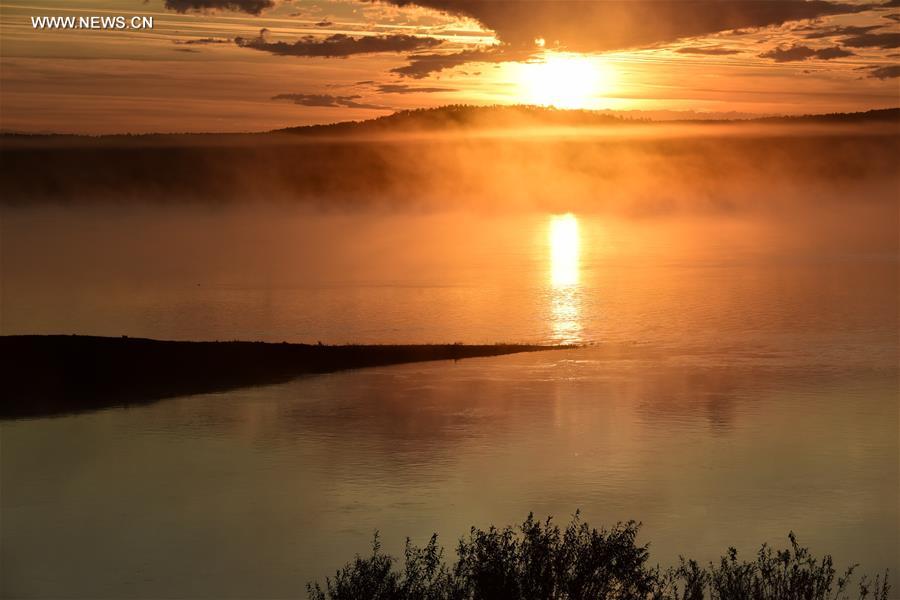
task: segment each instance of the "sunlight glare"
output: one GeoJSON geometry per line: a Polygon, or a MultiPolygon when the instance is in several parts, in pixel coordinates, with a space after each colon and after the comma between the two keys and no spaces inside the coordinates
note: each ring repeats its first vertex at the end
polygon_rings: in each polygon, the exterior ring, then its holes
{"type": "Polygon", "coordinates": [[[574,214],[551,215],[549,226],[550,272],[551,277],[550,302],[550,322],[554,339],[560,343],[580,343],[582,331],[580,316],[581,309],[580,270],[580,237],[578,221],[574,214]]]}
{"type": "Polygon", "coordinates": [[[588,109],[593,107],[597,97],[610,90],[612,83],[612,71],[608,65],[579,55],[557,54],[546,55],[544,62],[520,64],[516,76],[522,103],[566,109],[588,109]]]}
{"type": "Polygon", "coordinates": [[[570,213],[563,215],[555,215],[551,217],[550,226],[551,280],[553,287],[558,287],[576,285],[579,280],[579,266],[580,238],[577,218],[570,213]]]}

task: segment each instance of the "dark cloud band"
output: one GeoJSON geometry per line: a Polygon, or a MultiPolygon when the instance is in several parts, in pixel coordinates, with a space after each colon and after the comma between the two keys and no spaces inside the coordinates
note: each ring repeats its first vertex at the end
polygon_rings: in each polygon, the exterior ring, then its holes
{"type": "Polygon", "coordinates": [[[457,15],[472,17],[497,34],[501,41],[514,45],[529,45],[538,37],[572,51],[593,52],[616,50],[670,42],[682,38],[699,36],[729,30],[777,25],[787,22],[866,10],[869,6],[819,0],[794,1],[774,0],[684,0],[676,2],[669,0],[617,0],[595,1],[567,0],[533,0],[526,2],[518,0],[382,0],[400,6],[412,4],[457,15]]]}
{"type": "Polygon", "coordinates": [[[396,52],[407,52],[435,47],[442,43],[440,39],[407,35],[366,36],[354,37],[342,34],[336,34],[323,39],[312,36],[306,36],[292,43],[286,42],[269,42],[264,29],[257,38],[236,38],[235,42],[240,46],[268,52],[277,55],[309,57],[344,57],[361,54],[396,52]]]}
{"type": "Polygon", "coordinates": [[[698,47],[688,46],[686,47],[678,48],[675,52],[683,54],[719,56],[741,54],[740,50],[721,47],[698,47]]]}
{"type": "Polygon", "coordinates": [[[802,61],[810,59],[830,60],[854,55],[854,53],[838,46],[820,49],[815,49],[801,45],[796,45],[788,47],[779,47],[758,55],[762,58],[772,59],[776,62],[789,62],[802,61]]]}
{"type": "Polygon", "coordinates": [[[868,77],[883,80],[887,79],[900,78],[900,65],[890,65],[888,66],[872,68],[868,77]]]}
{"type": "Polygon", "coordinates": [[[460,52],[448,54],[420,54],[411,56],[409,64],[392,70],[393,72],[403,76],[418,79],[424,78],[428,75],[468,63],[490,63],[518,61],[523,61],[529,59],[537,53],[537,49],[515,48],[503,45],[481,49],[467,50],[460,52]]]}
{"type": "Polygon", "coordinates": [[[843,44],[850,47],[859,48],[871,47],[875,48],[888,49],[896,48],[900,47],[900,33],[867,33],[843,39],[843,44]]]}
{"type": "Polygon", "coordinates": [[[362,96],[356,95],[305,94],[287,93],[273,96],[271,100],[276,100],[289,101],[299,105],[310,107],[335,107],[368,109],[389,110],[393,110],[388,107],[356,101],[362,96]]]}
{"type": "MultiPolygon", "coordinates": [[[[804,36],[807,39],[818,39],[839,36],[850,36],[866,34],[873,30],[878,29],[882,25],[873,25],[869,26],[843,26],[833,27],[822,30],[814,30],[804,36]]],[[[812,26],[810,29],[814,29],[812,26]]]]}
{"type": "Polygon", "coordinates": [[[220,9],[238,11],[256,15],[260,14],[264,10],[274,6],[274,0],[165,0],[165,8],[182,13],[192,11],[216,10],[220,9]]]}
{"type": "Polygon", "coordinates": [[[440,87],[435,87],[413,86],[405,84],[394,84],[387,83],[376,86],[379,93],[401,94],[450,92],[454,90],[452,88],[440,87]]]}

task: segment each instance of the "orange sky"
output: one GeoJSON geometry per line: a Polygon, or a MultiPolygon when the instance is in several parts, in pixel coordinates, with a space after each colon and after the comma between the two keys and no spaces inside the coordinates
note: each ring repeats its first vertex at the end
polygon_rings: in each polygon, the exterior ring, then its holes
{"type": "Polygon", "coordinates": [[[900,2],[865,2],[704,0],[599,2],[480,0],[263,0],[1,0],[0,5],[0,126],[6,131],[50,132],[255,131],[294,125],[376,117],[394,110],[456,103],[485,104],[531,103],[594,109],[790,114],[864,110],[900,105],[900,2]],[[153,16],[153,30],[36,30],[31,17],[54,16],[153,16]]]}

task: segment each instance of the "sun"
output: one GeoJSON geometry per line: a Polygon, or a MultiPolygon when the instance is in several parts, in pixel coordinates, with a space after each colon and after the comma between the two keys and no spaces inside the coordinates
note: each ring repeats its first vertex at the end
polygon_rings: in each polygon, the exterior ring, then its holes
{"type": "Polygon", "coordinates": [[[597,101],[604,93],[608,93],[612,86],[613,73],[609,66],[599,61],[575,54],[554,54],[546,54],[543,62],[519,64],[516,75],[520,98],[523,103],[567,109],[585,109],[596,108],[597,101]]]}

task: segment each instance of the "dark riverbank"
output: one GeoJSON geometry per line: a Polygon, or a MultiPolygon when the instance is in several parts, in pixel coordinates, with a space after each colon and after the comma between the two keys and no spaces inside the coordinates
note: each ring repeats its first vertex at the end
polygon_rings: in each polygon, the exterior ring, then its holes
{"type": "Polygon", "coordinates": [[[4,391],[0,419],[58,415],[121,405],[140,404],[174,396],[221,391],[247,386],[281,382],[300,375],[402,363],[490,356],[559,348],[555,346],[505,344],[489,345],[352,345],[338,346],[251,342],[188,342],[82,336],[0,336],[0,359],[4,391]]]}

